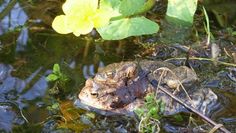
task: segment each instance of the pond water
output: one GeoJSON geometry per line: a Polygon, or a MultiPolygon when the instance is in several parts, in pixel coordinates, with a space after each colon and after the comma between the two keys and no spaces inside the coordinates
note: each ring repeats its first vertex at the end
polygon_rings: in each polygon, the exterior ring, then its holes
{"type": "MultiPolygon", "coordinates": [[[[51,22],[55,16],[61,12],[60,8],[63,1],[52,0],[44,2],[4,0],[0,0],[0,13],[7,12],[0,20],[0,119],[0,132],[92,132],[137,132],[137,127],[138,123],[137,119],[122,116],[106,117],[74,107],[73,103],[84,84],[86,79],[93,76],[97,71],[99,67],[103,67],[111,63],[137,59],[137,57],[149,55],[151,50],[151,59],[168,59],[177,56],[181,57],[184,53],[183,50],[176,55],[172,55],[178,46],[171,47],[166,45],[155,47],[156,54],[153,54],[151,48],[151,44],[156,38],[149,37],[140,39],[144,42],[151,42],[145,47],[137,43],[140,38],[132,38],[120,41],[104,41],[99,39],[98,35],[94,32],[87,36],[77,37],[70,35],[59,35],[51,29],[51,22]],[[54,64],[59,64],[62,72],[66,74],[71,81],[62,88],[56,88],[56,93],[54,84],[46,81],[46,76],[51,73],[54,64]]],[[[201,80],[201,86],[211,88],[224,100],[220,100],[221,105],[221,109],[212,115],[212,118],[218,122],[223,123],[233,132],[236,132],[236,95],[235,67],[223,66],[215,67],[214,63],[204,62],[199,62],[203,65],[199,67],[199,63],[194,67],[201,80]]],[[[230,38],[221,46],[227,46],[226,50],[236,52],[236,43],[234,38],[230,38]]],[[[166,132],[174,132],[176,127],[166,124],[166,132]]],[[[172,62],[176,64],[183,62],[173,60],[172,62]]],[[[206,49],[205,54],[210,54],[206,49]]],[[[183,122],[179,126],[187,124],[183,122]]],[[[233,61],[227,59],[225,61],[233,61]]]]}

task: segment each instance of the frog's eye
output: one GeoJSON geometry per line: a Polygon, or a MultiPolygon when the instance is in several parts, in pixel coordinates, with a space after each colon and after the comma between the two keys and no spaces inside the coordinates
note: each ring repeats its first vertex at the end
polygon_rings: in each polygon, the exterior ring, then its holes
{"type": "Polygon", "coordinates": [[[92,96],[96,96],[97,98],[98,94],[97,92],[92,92],[90,93],[92,96]]]}
{"type": "Polygon", "coordinates": [[[92,96],[96,96],[97,97],[99,95],[98,90],[98,88],[93,88],[90,92],[90,93],[92,96]]]}
{"type": "Polygon", "coordinates": [[[94,82],[93,81],[93,86],[90,91],[90,94],[93,96],[98,96],[99,88],[100,88],[99,85],[94,82]]]}

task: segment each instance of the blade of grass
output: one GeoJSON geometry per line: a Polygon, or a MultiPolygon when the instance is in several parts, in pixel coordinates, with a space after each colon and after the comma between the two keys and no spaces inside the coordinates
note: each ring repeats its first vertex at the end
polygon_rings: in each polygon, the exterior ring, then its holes
{"type": "Polygon", "coordinates": [[[206,21],[206,26],[204,22],[204,27],[207,34],[207,45],[211,44],[210,43],[210,39],[211,35],[210,30],[209,18],[207,13],[204,7],[202,7],[203,9],[204,14],[206,21]]]}

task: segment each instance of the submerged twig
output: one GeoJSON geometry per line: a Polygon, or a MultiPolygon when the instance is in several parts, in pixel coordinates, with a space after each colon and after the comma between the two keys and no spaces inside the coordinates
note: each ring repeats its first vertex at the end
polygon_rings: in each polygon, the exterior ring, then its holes
{"type": "Polygon", "coordinates": [[[0,14],[0,20],[2,20],[11,10],[15,5],[17,2],[17,0],[12,0],[0,14]]]}
{"type": "Polygon", "coordinates": [[[17,109],[19,110],[21,117],[27,122],[25,123],[29,123],[29,122],[25,116],[24,115],[22,109],[17,105],[18,104],[12,101],[6,100],[7,101],[0,102],[0,106],[1,105],[7,104],[5,105],[9,104],[7,105],[14,105],[16,108],[17,106],[17,109]]]}
{"type": "Polygon", "coordinates": [[[47,119],[37,124],[41,125],[45,123],[45,122],[51,119],[58,118],[62,118],[63,119],[65,124],[67,124],[67,121],[65,117],[61,115],[52,115],[52,116],[45,118],[47,119]]]}
{"type": "MultiPolygon", "coordinates": [[[[165,88],[161,86],[159,86],[160,87],[156,89],[158,89],[159,89],[168,95],[176,101],[185,107],[189,110],[195,113],[205,120],[209,123],[213,125],[215,130],[215,127],[217,130],[218,128],[225,133],[230,133],[230,131],[229,131],[225,128],[224,128],[222,124],[219,124],[215,122],[200,112],[196,109],[190,106],[182,101],[177,97],[170,92],[165,88]]],[[[157,86],[157,85],[158,84],[150,83],[156,88],[157,86]]]]}

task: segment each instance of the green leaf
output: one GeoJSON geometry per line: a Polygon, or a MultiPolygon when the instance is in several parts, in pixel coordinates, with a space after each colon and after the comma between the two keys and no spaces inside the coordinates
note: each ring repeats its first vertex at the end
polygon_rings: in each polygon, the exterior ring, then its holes
{"type": "Polygon", "coordinates": [[[52,105],[52,109],[59,109],[59,103],[55,103],[52,105]]]}
{"type": "Polygon", "coordinates": [[[60,72],[60,68],[59,64],[54,64],[53,69],[53,73],[58,74],[62,72],[60,72]]]}
{"type": "Polygon", "coordinates": [[[159,29],[159,28],[158,24],[144,17],[137,17],[133,18],[126,18],[118,20],[113,21],[112,20],[110,24],[104,27],[100,28],[97,29],[97,30],[103,39],[108,40],[118,40],[126,38],[132,36],[136,36],[150,34],[156,33],[159,29]]]}
{"type": "Polygon", "coordinates": [[[120,6],[121,0],[100,0],[99,6],[101,7],[99,8],[110,8],[110,7],[114,9],[117,9],[118,10],[120,6]]]}
{"type": "Polygon", "coordinates": [[[110,13],[112,17],[116,17],[121,15],[119,11],[121,1],[119,0],[100,0],[99,6],[101,6],[98,8],[105,10],[105,11],[110,12],[110,13]]]}
{"type": "Polygon", "coordinates": [[[90,118],[95,119],[95,114],[91,112],[87,112],[89,113],[84,114],[90,118]]]}
{"type": "MultiPolygon", "coordinates": [[[[168,0],[168,6],[166,14],[168,16],[171,18],[173,18],[192,24],[193,22],[193,17],[195,13],[197,6],[197,0],[168,0]]],[[[173,21],[172,19],[171,21],[173,21]]]]}
{"type": "Polygon", "coordinates": [[[154,106],[155,107],[152,107],[149,111],[150,114],[153,115],[158,113],[158,109],[154,106]]]}
{"type": "Polygon", "coordinates": [[[145,112],[143,108],[138,108],[133,111],[138,115],[139,118],[143,117],[141,116],[144,115],[145,112]]]}
{"type": "Polygon", "coordinates": [[[234,36],[236,36],[236,31],[233,31],[232,34],[234,36]]]}
{"type": "Polygon", "coordinates": [[[143,6],[140,10],[139,13],[144,13],[151,9],[155,4],[156,0],[146,0],[145,4],[143,6]]]}
{"type": "Polygon", "coordinates": [[[51,74],[47,76],[46,79],[48,81],[56,81],[59,77],[58,76],[54,74],[51,74]]]}
{"type": "Polygon", "coordinates": [[[149,94],[145,97],[146,102],[151,102],[151,104],[154,98],[155,97],[153,93],[149,94]]]}
{"type": "Polygon", "coordinates": [[[120,9],[120,13],[125,16],[130,16],[135,14],[139,12],[139,11],[143,6],[145,4],[145,0],[124,0],[121,2],[120,9]]]}
{"type": "Polygon", "coordinates": [[[180,114],[176,114],[175,116],[174,114],[174,118],[179,122],[183,122],[184,119],[183,118],[180,114]]]}

